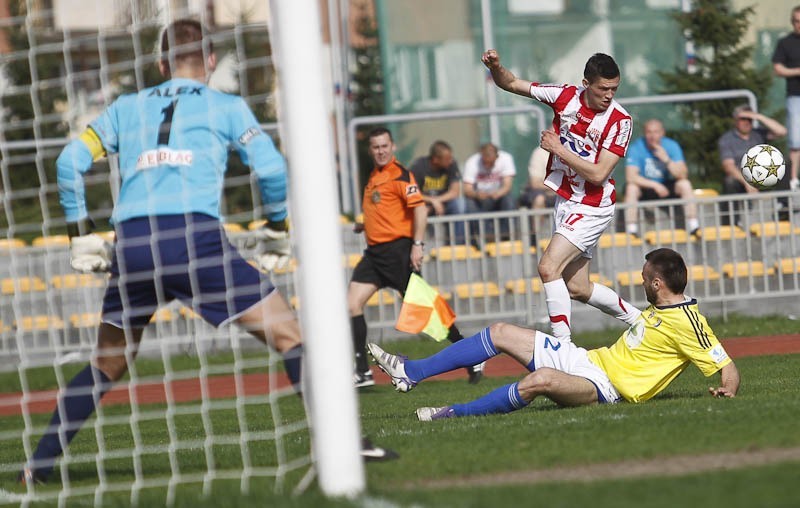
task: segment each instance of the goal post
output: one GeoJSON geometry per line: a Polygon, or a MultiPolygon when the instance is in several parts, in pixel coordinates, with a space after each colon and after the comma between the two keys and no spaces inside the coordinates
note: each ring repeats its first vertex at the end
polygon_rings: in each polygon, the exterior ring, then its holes
{"type": "Polygon", "coordinates": [[[364,490],[363,464],[359,453],[360,443],[357,401],[352,376],[353,353],[346,307],[346,287],[341,271],[343,251],[339,226],[339,211],[331,121],[323,99],[327,92],[318,76],[323,72],[322,43],[320,33],[321,23],[318,0],[270,0],[272,16],[271,33],[277,61],[282,132],[291,174],[290,185],[294,229],[293,234],[297,248],[301,326],[304,334],[309,406],[313,440],[312,444],[321,489],[327,494],[352,496],[364,490]]]}
{"type": "MultiPolygon", "coordinates": [[[[209,87],[242,96],[285,155],[289,166],[289,203],[295,263],[271,274],[272,283],[298,311],[305,344],[303,398],[296,397],[281,356],[235,325],[214,328],[198,316],[195,302],[162,299],[138,346],[129,348],[128,374],[106,394],[61,456],[45,485],[3,484],[0,502],[86,502],[99,506],[110,504],[173,504],[181,492],[217,494],[217,482],[231,482],[238,493],[302,492],[314,476],[324,495],[354,497],[366,489],[357,398],[352,377],[353,354],[346,303],[346,285],[332,126],[325,96],[334,93],[323,84],[324,62],[318,0],[260,0],[251,14],[210,13],[201,2],[182,2],[182,9],[161,0],[58,2],[10,2],[11,15],[0,24],[0,73],[0,277],[0,445],[0,476],[13,479],[28,462],[48,427],[59,394],[82,394],[87,388],[67,388],[94,357],[107,274],[80,274],[72,270],[64,216],[60,205],[55,162],[63,147],[120,95],[162,83],[155,68],[160,27],[179,18],[204,21],[219,59],[209,87]],[[280,115],[275,115],[273,99],[280,99],[280,115]],[[283,64],[274,74],[275,59],[283,64]]],[[[251,247],[252,231],[262,225],[257,178],[235,157],[230,157],[221,206],[226,235],[251,263],[257,252],[251,247]]],[[[108,220],[118,196],[120,161],[112,157],[96,161],[84,179],[88,209],[104,239],[114,242],[108,220]]],[[[189,221],[188,236],[202,224],[189,221]]],[[[153,279],[166,268],[157,264],[153,279]]]]}

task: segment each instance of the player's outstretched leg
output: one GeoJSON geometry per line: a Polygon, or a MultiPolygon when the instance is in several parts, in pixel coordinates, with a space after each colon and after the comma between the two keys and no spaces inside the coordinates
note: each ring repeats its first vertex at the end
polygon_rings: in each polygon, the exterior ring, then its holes
{"type": "MultiPolygon", "coordinates": [[[[471,366],[464,367],[468,375],[468,380],[469,384],[478,384],[482,378],[485,366],[485,362],[481,362],[481,363],[471,366]]],[[[464,338],[454,323],[449,329],[447,340],[453,343],[460,341],[464,338]]]]}
{"type": "MultiPolygon", "coordinates": [[[[52,473],[55,463],[88,418],[93,414],[103,395],[111,389],[114,382],[120,379],[127,370],[127,363],[124,352],[125,344],[125,331],[107,323],[101,323],[98,333],[98,352],[94,362],[98,366],[88,365],[74,377],[60,394],[48,428],[18,478],[21,483],[45,483],[52,473]]],[[[129,332],[136,345],[141,338],[142,329],[129,332]]]]}
{"type": "Polygon", "coordinates": [[[522,398],[519,391],[519,381],[493,390],[484,396],[466,404],[456,404],[439,408],[425,407],[416,409],[416,415],[420,421],[430,421],[456,417],[508,413],[525,407],[529,403],[522,398]]]}
{"type": "Polygon", "coordinates": [[[391,377],[397,391],[404,392],[410,391],[419,382],[429,377],[460,368],[476,365],[485,361],[499,353],[492,342],[490,328],[486,328],[477,334],[459,341],[438,352],[430,357],[418,360],[409,360],[403,357],[387,353],[375,344],[369,344],[369,350],[379,367],[391,377]]]}
{"type": "Polygon", "coordinates": [[[598,283],[594,283],[590,297],[586,303],[597,308],[605,313],[623,321],[628,325],[632,325],[640,315],[641,311],[618,295],[614,290],[598,283]]]}

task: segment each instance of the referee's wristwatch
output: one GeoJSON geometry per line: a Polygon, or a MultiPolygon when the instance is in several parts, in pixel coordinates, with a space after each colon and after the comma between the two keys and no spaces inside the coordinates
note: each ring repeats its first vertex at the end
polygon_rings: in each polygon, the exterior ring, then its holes
{"type": "Polygon", "coordinates": [[[415,246],[419,246],[424,248],[424,244],[425,245],[423,241],[415,240],[413,242],[414,247],[415,246]]]}

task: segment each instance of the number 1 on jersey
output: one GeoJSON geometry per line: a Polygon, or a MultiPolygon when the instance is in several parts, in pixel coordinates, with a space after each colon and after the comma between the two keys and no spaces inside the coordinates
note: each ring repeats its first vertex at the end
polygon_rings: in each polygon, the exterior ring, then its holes
{"type": "Polygon", "coordinates": [[[171,131],[172,120],[178,99],[174,99],[170,104],[161,110],[164,117],[162,121],[159,125],[157,143],[157,145],[168,145],[171,131]]]}

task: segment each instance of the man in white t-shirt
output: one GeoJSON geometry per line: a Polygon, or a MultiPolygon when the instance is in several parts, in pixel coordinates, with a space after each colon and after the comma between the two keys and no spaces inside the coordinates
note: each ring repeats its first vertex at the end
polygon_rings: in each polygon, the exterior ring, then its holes
{"type": "MultiPolygon", "coordinates": [[[[467,213],[475,213],[513,210],[515,204],[511,191],[516,169],[512,156],[507,152],[500,150],[492,143],[486,143],[481,146],[479,151],[468,158],[464,166],[463,183],[464,196],[467,202],[467,213]]],[[[507,233],[508,229],[507,220],[501,220],[500,226],[503,233],[507,233]]]]}
{"type": "Polygon", "coordinates": [[[620,70],[611,56],[598,53],[589,58],[584,69],[584,77],[580,85],[541,84],[518,78],[500,62],[500,55],[492,48],[482,55],[482,61],[489,70],[496,85],[503,90],[536,100],[552,108],[554,114],[552,127],[541,133],[540,146],[550,154],[544,183],[558,195],[554,210],[554,226],[552,239],[539,259],[538,270],[543,283],[553,335],[562,341],[571,338],[571,298],[587,303],[631,325],[638,318],[640,311],[624,300],[610,288],[589,280],[589,264],[600,237],[613,218],[616,198],[612,173],[615,166],[626,154],[632,127],[631,117],[614,98],[620,83],[620,70]]]}

